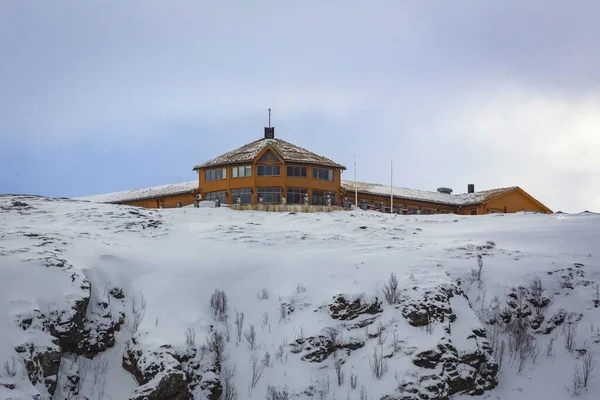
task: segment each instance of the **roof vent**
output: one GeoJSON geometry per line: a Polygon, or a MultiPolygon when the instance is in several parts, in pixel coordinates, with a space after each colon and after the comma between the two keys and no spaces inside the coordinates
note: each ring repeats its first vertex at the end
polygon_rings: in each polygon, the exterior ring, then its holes
{"type": "Polygon", "coordinates": [[[475,188],[474,184],[468,184],[468,193],[475,193],[475,188]]]}
{"type": "Polygon", "coordinates": [[[447,194],[452,194],[453,189],[442,187],[441,187],[436,190],[440,193],[447,194]]]}
{"type": "Polygon", "coordinates": [[[264,134],[264,138],[267,139],[274,139],[274,127],[265,127],[264,134]]]}

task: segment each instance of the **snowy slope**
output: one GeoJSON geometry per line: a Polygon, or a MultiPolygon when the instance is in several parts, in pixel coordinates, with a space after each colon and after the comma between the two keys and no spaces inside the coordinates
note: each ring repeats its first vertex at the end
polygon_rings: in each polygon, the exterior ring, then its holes
{"type": "MultiPolygon", "coordinates": [[[[46,398],[65,399],[76,390],[92,399],[128,399],[146,395],[167,382],[173,387],[197,378],[190,392],[198,399],[207,398],[227,370],[236,369],[231,382],[242,399],[265,399],[269,385],[289,391],[295,398],[358,399],[403,398],[447,392],[453,384],[472,375],[490,376],[499,363],[498,384],[482,378],[477,385],[483,394],[470,397],[458,391],[451,398],[532,399],[560,400],[572,396],[573,372],[584,360],[584,353],[597,354],[600,340],[600,308],[595,308],[596,282],[600,282],[599,254],[600,216],[594,214],[564,215],[521,214],[476,216],[402,216],[360,211],[308,214],[241,212],[223,208],[145,210],[132,207],[30,197],[1,196],[0,207],[0,398],[31,399],[37,392],[46,398]],[[544,321],[530,330],[534,349],[524,357],[509,350],[510,335],[493,318],[534,308],[527,300],[512,309],[511,290],[520,285],[528,286],[535,277],[542,279],[544,298],[554,298],[544,310],[544,321]],[[60,370],[33,383],[25,360],[41,355],[60,355],[60,370]],[[228,322],[216,318],[209,301],[216,288],[225,292],[228,300],[228,322]],[[215,352],[205,346],[217,332],[226,336],[226,326],[230,326],[219,368],[215,368],[215,352]],[[391,272],[398,276],[398,304],[389,305],[382,294],[391,272]],[[374,355],[382,355],[387,369],[378,380],[373,373],[374,355]],[[483,255],[482,282],[470,282],[471,269],[477,269],[477,254],[483,255]],[[576,327],[572,351],[566,350],[564,326],[576,327]],[[235,320],[240,312],[244,313],[243,333],[238,344],[235,320]],[[345,301],[363,306],[354,319],[345,319],[352,311],[345,301]],[[472,355],[480,356],[478,372],[464,362],[472,355]],[[562,315],[566,321],[547,333],[541,332],[551,326],[562,315]],[[343,384],[338,385],[335,361],[345,375],[343,384]],[[260,376],[252,388],[252,359],[260,376]],[[68,330],[79,322],[84,325],[83,333],[68,330]],[[256,343],[251,346],[250,326],[255,327],[256,343]],[[503,358],[498,355],[501,342],[507,343],[503,358]],[[47,393],[55,378],[54,397],[47,393]],[[487,354],[487,347],[495,349],[495,359],[487,354]],[[77,320],[84,299],[83,321],[77,320]],[[485,327],[488,339],[476,335],[485,327]],[[161,373],[148,375],[154,367],[161,373]]],[[[598,399],[600,375],[581,390],[581,398],[598,399]]],[[[41,361],[38,373],[49,369],[41,361]]]]}

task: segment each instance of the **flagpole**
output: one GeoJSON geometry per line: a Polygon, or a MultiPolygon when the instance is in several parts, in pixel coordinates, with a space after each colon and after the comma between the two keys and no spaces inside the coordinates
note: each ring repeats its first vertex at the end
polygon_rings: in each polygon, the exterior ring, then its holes
{"type": "Polygon", "coordinates": [[[356,155],[354,155],[354,169],[355,187],[355,206],[358,207],[358,203],[357,186],[357,180],[356,161],[356,155]]]}
{"type": "Polygon", "coordinates": [[[391,200],[390,204],[390,213],[393,213],[393,160],[391,160],[391,166],[390,185],[391,200]]]}

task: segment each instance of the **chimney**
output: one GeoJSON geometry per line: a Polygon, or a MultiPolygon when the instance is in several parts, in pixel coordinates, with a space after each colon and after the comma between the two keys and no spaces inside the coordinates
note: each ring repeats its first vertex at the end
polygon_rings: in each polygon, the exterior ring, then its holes
{"type": "Polygon", "coordinates": [[[452,194],[453,189],[444,187],[440,187],[436,190],[440,193],[445,194],[452,194]]]}
{"type": "Polygon", "coordinates": [[[274,127],[265,127],[264,134],[264,138],[267,139],[274,139],[274,127]]]}
{"type": "Polygon", "coordinates": [[[474,184],[468,184],[468,193],[475,193],[475,188],[474,184]]]}

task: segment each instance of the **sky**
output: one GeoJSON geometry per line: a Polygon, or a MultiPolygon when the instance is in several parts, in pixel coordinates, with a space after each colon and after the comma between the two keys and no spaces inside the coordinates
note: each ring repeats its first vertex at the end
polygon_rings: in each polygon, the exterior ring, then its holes
{"type": "Polygon", "coordinates": [[[394,165],[393,185],[432,191],[444,185],[462,194],[472,182],[477,190],[518,185],[556,212],[600,211],[600,23],[600,1],[489,1],[306,1],[300,2],[256,1],[64,1],[7,0],[0,2],[0,193],[23,193],[62,197],[74,197],[192,180],[197,178],[193,166],[262,137],[271,107],[275,136],[307,148],[348,167],[341,179],[354,179],[353,155],[357,158],[357,180],[389,184],[391,159],[394,165]]]}

